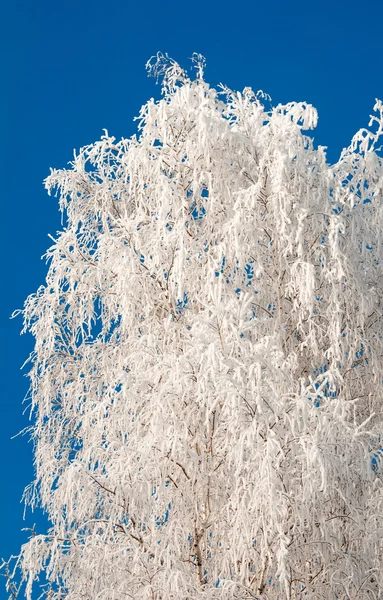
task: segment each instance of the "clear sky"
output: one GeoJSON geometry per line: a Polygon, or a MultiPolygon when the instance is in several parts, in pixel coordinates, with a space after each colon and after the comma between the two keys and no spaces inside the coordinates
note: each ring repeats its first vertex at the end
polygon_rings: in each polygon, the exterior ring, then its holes
{"type": "MultiPolygon", "coordinates": [[[[2,123],[0,172],[1,182],[1,264],[2,270],[0,304],[1,347],[1,385],[0,453],[2,457],[0,507],[2,522],[0,533],[0,558],[16,554],[26,535],[19,530],[36,522],[38,531],[43,533],[44,521],[40,514],[27,512],[26,521],[22,520],[23,506],[19,503],[23,489],[33,478],[32,449],[26,437],[9,438],[28,425],[27,416],[22,416],[22,400],[29,386],[19,369],[34,345],[31,336],[19,337],[21,319],[8,320],[12,311],[21,307],[26,296],[44,283],[46,265],[40,258],[50,244],[47,233],[54,234],[61,226],[56,199],[47,196],[41,183],[52,167],[64,167],[73,155],[73,150],[99,139],[104,127],[117,138],[130,136],[135,130],[133,119],[146,99],[159,96],[159,88],[152,79],[147,78],[144,66],[148,58],[159,50],[166,52],[186,67],[193,52],[203,53],[207,60],[206,77],[214,86],[221,82],[238,89],[248,86],[268,92],[275,103],[299,100],[310,102],[319,109],[319,127],[314,134],[316,143],[329,147],[329,161],[333,162],[358,128],[366,126],[376,97],[383,99],[382,36],[383,4],[380,0],[260,1],[165,0],[116,0],[107,2],[75,0],[4,0],[0,12],[0,48],[3,85],[0,100],[2,123]]],[[[7,598],[0,579],[0,600],[7,598]]]]}

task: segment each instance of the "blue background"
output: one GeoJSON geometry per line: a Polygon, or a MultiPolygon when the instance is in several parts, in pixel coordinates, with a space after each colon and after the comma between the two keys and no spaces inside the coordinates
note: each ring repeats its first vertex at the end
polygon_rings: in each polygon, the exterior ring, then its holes
{"type": "MultiPolygon", "coordinates": [[[[270,93],[274,103],[301,100],[313,103],[319,110],[319,126],[314,134],[316,143],[329,146],[328,157],[333,162],[358,128],[366,126],[376,97],[383,99],[382,42],[383,3],[378,1],[314,1],[235,2],[231,3],[194,0],[190,2],[161,1],[131,2],[119,0],[113,2],[40,0],[19,2],[15,0],[3,3],[0,15],[0,47],[3,86],[0,96],[1,131],[1,284],[0,307],[1,331],[1,403],[0,438],[1,474],[0,513],[2,517],[0,536],[0,559],[16,553],[27,536],[19,530],[36,522],[38,531],[44,531],[44,517],[27,511],[26,521],[22,521],[23,507],[20,502],[23,489],[33,478],[32,449],[26,437],[9,438],[28,424],[27,415],[22,416],[22,401],[29,384],[19,369],[34,345],[30,335],[20,338],[21,319],[8,320],[12,311],[21,307],[26,296],[44,282],[47,265],[39,259],[50,243],[47,233],[53,234],[61,227],[56,198],[47,196],[41,183],[52,167],[64,167],[73,155],[73,150],[97,140],[105,127],[117,138],[130,136],[135,130],[133,118],[147,99],[159,96],[159,88],[152,79],[147,78],[144,66],[148,58],[159,50],[166,52],[187,68],[193,51],[201,53],[207,57],[206,77],[214,86],[221,82],[238,89],[248,86],[270,93]]],[[[0,600],[7,598],[0,579],[0,600]]]]}

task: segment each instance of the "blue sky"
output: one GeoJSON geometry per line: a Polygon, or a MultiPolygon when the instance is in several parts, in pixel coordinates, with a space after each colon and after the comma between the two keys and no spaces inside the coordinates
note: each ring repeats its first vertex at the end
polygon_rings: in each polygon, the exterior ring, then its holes
{"type": "MultiPolygon", "coordinates": [[[[0,47],[3,85],[0,100],[2,120],[1,159],[1,250],[2,278],[0,300],[1,351],[1,386],[0,453],[2,457],[0,506],[2,521],[0,539],[0,558],[15,554],[26,537],[20,530],[35,523],[42,532],[44,524],[41,515],[27,512],[26,522],[22,521],[23,506],[19,503],[23,489],[33,478],[32,449],[25,437],[9,438],[28,424],[27,416],[22,416],[22,400],[29,386],[19,369],[34,345],[31,336],[19,337],[21,319],[8,320],[12,311],[21,307],[26,296],[44,282],[46,265],[39,259],[49,245],[48,233],[54,234],[61,224],[56,201],[45,193],[42,182],[51,167],[64,167],[73,155],[73,150],[99,139],[104,127],[117,138],[130,136],[135,130],[133,119],[147,98],[159,96],[159,86],[146,77],[145,62],[160,49],[186,66],[193,52],[203,53],[207,60],[206,78],[214,85],[222,82],[233,88],[253,87],[269,93],[275,103],[299,100],[310,102],[319,109],[319,127],[314,134],[316,143],[329,146],[328,159],[333,162],[358,128],[366,126],[376,97],[383,99],[382,41],[383,3],[377,0],[360,2],[342,0],[250,2],[174,1],[165,2],[116,0],[112,2],[69,0],[4,1],[0,11],[0,47]]],[[[0,600],[7,598],[0,579],[0,600]]]]}

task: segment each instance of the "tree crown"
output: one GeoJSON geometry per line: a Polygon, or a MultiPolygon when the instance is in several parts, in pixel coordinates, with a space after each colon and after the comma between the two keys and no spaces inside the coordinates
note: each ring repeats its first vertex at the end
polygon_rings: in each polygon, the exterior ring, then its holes
{"type": "Polygon", "coordinates": [[[196,79],[192,80],[176,62],[160,54],[148,63],[149,72],[162,79],[162,99],[144,104],[138,117],[138,135],[118,142],[105,131],[100,141],[79,150],[68,169],[52,171],[45,184],[49,192],[55,189],[67,223],[48,250],[49,268],[46,283],[24,303],[24,325],[36,338],[30,371],[36,480],[26,491],[26,502],[43,505],[53,525],[46,534],[33,535],[18,558],[30,600],[33,581],[43,569],[47,578],[46,597],[57,600],[137,598],[157,600],[239,598],[288,599],[376,598],[383,589],[381,531],[382,486],[379,465],[382,418],[380,403],[382,380],[382,162],[377,148],[383,128],[382,103],[377,100],[369,129],[360,130],[335,165],[327,165],[325,150],[302,132],[317,125],[317,111],[308,103],[296,102],[272,107],[266,94],[210,87],[204,79],[204,59],[195,54],[196,79]]]}

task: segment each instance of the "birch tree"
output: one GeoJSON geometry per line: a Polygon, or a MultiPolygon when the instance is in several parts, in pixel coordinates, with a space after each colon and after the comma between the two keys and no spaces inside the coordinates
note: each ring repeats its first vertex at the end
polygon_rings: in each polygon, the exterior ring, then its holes
{"type": "Polygon", "coordinates": [[[266,94],[211,87],[204,79],[204,58],[194,55],[195,74],[190,76],[174,61],[160,54],[148,63],[148,70],[163,83],[161,100],[147,102],[139,112],[137,136],[119,141],[106,132],[99,141],[80,150],[66,170],[52,170],[45,187],[58,196],[65,226],[52,240],[46,284],[27,299],[23,310],[24,326],[36,339],[30,368],[35,480],[25,491],[26,504],[43,506],[53,526],[46,532],[33,532],[13,566],[5,562],[10,598],[22,593],[30,600],[42,574],[41,598],[55,600],[278,600],[377,600],[383,593],[383,496],[380,457],[382,426],[382,289],[383,167],[378,145],[383,129],[383,104],[377,100],[369,128],[359,131],[334,165],[327,164],[325,148],[315,146],[312,135],[304,134],[317,126],[317,110],[303,101],[273,106],[266,94]]]}

